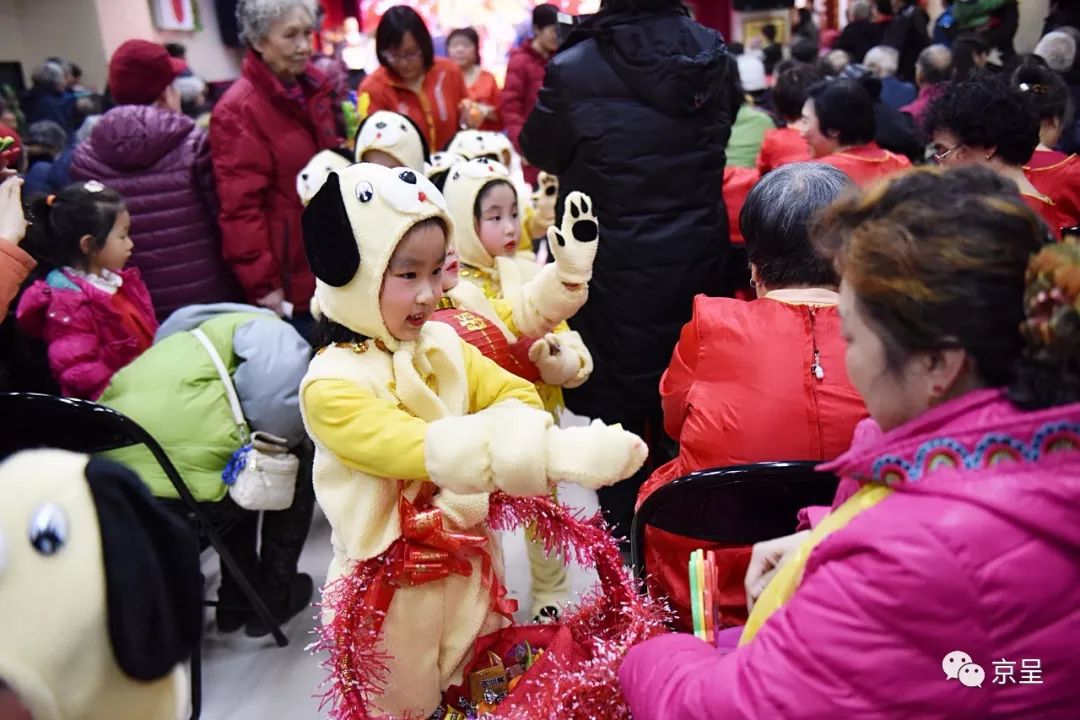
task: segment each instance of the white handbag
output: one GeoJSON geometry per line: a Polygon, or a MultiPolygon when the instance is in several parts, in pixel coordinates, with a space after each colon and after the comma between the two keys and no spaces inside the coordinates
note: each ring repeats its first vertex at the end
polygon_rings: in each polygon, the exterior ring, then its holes
{"type": "Polygon", "coordinates": [[[226,391],[232,413],[244,445],[236,451],[222,474],[222,479],[229,487],[230,496],[240,507],[255,511],[271,511],[284,510],[292,504],[299,467],[299,459],[288,452],[287,441],[271,434],[258,431],[250,435],[233,382],[219,354],[205,334],[197,328],[189,332],[201,343],[215,365],[226,391]]]}

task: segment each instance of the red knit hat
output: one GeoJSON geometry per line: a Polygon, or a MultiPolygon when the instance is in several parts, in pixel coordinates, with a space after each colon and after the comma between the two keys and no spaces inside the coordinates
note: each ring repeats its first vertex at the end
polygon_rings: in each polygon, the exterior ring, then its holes
{"type": "Polygon", "coordinates": [[[162,45],[143,40],[135,39],[124,42],[114,53],[110,61],[108,77],[109,91],[117,104],[135,104],[148,105],[154,103],[185,67],[183,61],[171,57],[162,45]]]}

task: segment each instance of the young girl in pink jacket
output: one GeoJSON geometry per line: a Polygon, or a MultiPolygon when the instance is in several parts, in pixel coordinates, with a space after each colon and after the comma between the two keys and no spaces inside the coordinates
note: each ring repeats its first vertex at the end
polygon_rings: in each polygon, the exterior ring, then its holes
{"type": "Polygon", "coordinates": [[[71,185],[59,194],[37,199],[32,207],[33,223],[25,247],[48,273],[29,287],[18,304],[17,320],[25,333],[43,339],[47,345],[50,368],[64,395],[94,400],[101,395],[115,372],[130,363],[152,344],[157,325],[150,297],[137,269],[123,269],[134,247],[129,236],[130,216],[120,195],[95,181],[71,185]]]}

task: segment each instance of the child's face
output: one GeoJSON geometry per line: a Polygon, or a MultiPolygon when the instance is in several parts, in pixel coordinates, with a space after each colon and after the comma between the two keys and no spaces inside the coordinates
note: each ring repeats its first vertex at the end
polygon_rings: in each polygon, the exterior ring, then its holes
{"type": "Polygon", "coordinates": [[[118,272],[123,268],[132,253],[133,243],[129,236],[131,223],[130,214],[125,209],[118,213],[112,229],[106,239],[104,247],[89,256],[89,264],[92,271],[103,269],[118,272]]]}
{"type": "Polygon", "coordinates": [[[519,243],[521,229],[516,194],[510,186],[500,183],[486,192],[481,203],[480,217],[476,222],[476,231],[485,250],[493,257],[508,256],[514,253],[519,243]]]}
{"type": "Polygon", "coordinates": [[[446,254],[447,240],[445,232],[437,225],[432,224],[410,230],[396,248],[390,260],[380,294],[380,311],[385,325],[393,337],[400,341],[416,340],[424,323],[428,320],[443,292],[442,271],[446,254]]]}
{"type": "Polygon", "coordinates": [[[368,150],[362,156],[361,161],[365,163],[370,163],[383,166],[392,169],[401,166],[401,163],[396,160],[392,155],[380,150],[368,150]]]}
{"type": "Polygon", "coordinates": [[[442,272],[442,287],[444,295],[458,285],[459,279],[459,264],[458,255],[455,248],[451,245],[447,249],[442,272]]]}

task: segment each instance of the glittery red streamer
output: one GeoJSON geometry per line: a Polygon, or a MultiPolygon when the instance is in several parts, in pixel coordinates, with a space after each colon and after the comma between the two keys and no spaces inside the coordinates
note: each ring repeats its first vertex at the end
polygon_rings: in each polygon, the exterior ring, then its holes
{"type": "MultiPolygon", "coordinates": [[[[630,714],[618,686],[617,669],[631,646],[663,632],[671,612],[640,591],[622,562],[616,541],[609,534],[599,514],[583,519],[563,506],[544,497],[516,497],[497,492],[491,496],[488,524],[493,530],[510,531],[530,525],[549,551],[597,569],[600,586],[584,597],[578,608],[564,617],[563,625],[569,629],[581,656],[588,660],[566,663],[546,663],[546,669],[531,669],[514,692],[489,717],[510,720],[629,720],[630,714]]],[[[371,713],[371,699],[381,694],[386,682],[388,653],[381,645],[379,629],[386,614],[376,608],[373,596],[391,568],[382,556],[359,564],[324,590],[322,606],[334,612],[333,620],[320,626],[317,639],[308,649],[328,654],[322,665],[329,672],[320,710],[330,705],[329,716],[334,720],[395,720],[371,713]]]]}

